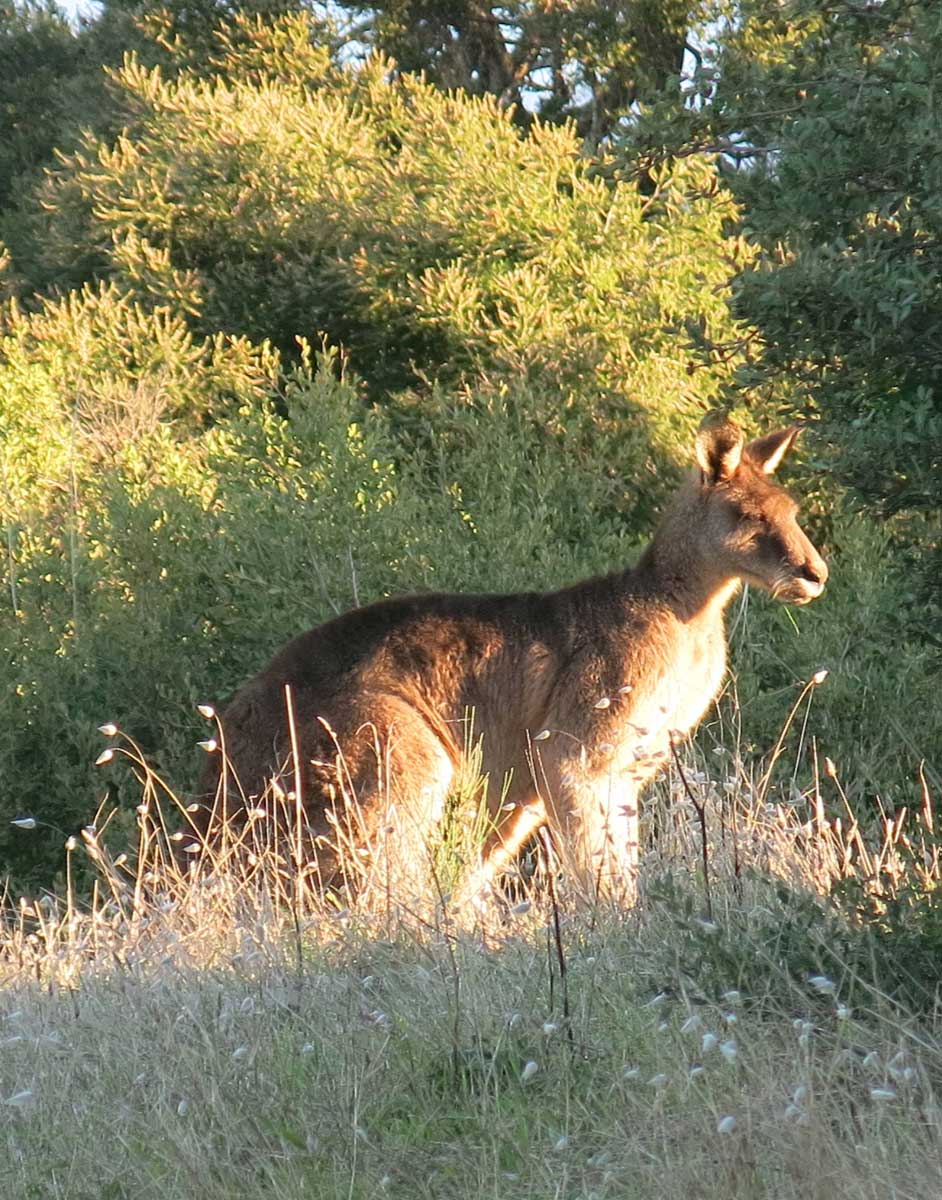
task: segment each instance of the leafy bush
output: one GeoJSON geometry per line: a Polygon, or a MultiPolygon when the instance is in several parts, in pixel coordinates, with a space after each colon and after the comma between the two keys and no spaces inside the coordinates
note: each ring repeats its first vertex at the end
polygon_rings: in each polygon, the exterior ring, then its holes
{"type": "MultiPolygon", "coordinates": [[[[0,801],[0,850],[22,882],[49,878],[59,849],[15,842],[5,819],[24,811],[69,832],[94,810],[95,725],[112,718],[140,738],[170,780],[185,790],[194,776],[192,700],[222,698],[290,636],[352,604],[411,589],[495,590],[551,587],[631,561],[674,477],[702,408],[729,392],[742,359],[741,330],[727,314],[723,288],[750,255],[728,230],[738,211],[707,165],[688,159],[651,176],[648,196],[624,180],[624,162],[586,157],[569,126],[520,129],[492,101],[446,94],[375,61],[357,73],[332,66],[316,27],[297,17],[271,23],[233,21],[189,58],[162,25],[166,70],[129,60],[113,79],[127,128],[115,139],[90,133],[45,182],[44,250],[56,297],[31,296],[5,314],[0,332],[0,501],[7,580],[0,620],[0,772],[12,782],[0,801]],[[320,333],[342,350],[315,363],[303,336],[320,333]],[[690,341],[728,347],[699,368],[690,341]]],[[[912,763],[939,741],[924,651],[899,618],[915,596],[882,528],[840,515],[824,461],[797,491],[813,493],[812,516],[835,567],[827,598],[804,614],[750,601],[732,621],[741,721],[760,750],[772,744],[802,682],[824,665],[832,677],[814,696],[819,751],[857,770],[857,796],[909,797],[912,763]],[[922,706],[921,727],[896,719],[914,703],[922,706]]],[[[799,791],[816,767],[800,723],[784,750],[799,791]]],[[[763,421],[773,405],[765,394],[749,401],[763,421]]],[[[774,401],[794,411],[794,392],[778,386],[774,401]]]]}
{"type": "Polygon", "coordinates": [[[558,406],[580,404],[604,425],[637,423],[628,459],[668,450],[699,407],[714,400],[733,363],[692,372],[682,330],[692,320],[725,341],[732,331],[722,292],[734,248],[722,236],[734,209],[707,166],[682,164],[658,180],[656,195],[646,197],[583,154],[573,129],[535,124],[526,136],[492,100],[445,94],[415,77],[393,77],[389,65],[375,60],[358,73],[339,72],[290,33],[299,27],[291,21],[271,27],[243,27],[235,45],[222,46],[212,78],[184,69],[173,78],[130,59],[114,79],[129,121],[113,145],[90,134],[48,181],[41,197],[49,212],[43,240],[49,269],[71,284],[102,275],[148,306],[168,306],[204,335],[227,331],[294,352],[295,338],[322,335],[347,350],[376,395],[474,376],[541,382],[558,406]],[[277,78],[260,71],[259,48],[271,46],[279,34],[277,78]]]}
{"type": "Polygon", "coordinates": [[[512,396],[495,394],[457,407],[422,455],[396,466],[403,453],[382,413],[365,408],[354,384],[336,379],[334,360],[310,361],[279,377],[275,357],[223,339],[197,344],[173,317],[145,312],[107,287],[8,321],[0,370],[4,442],[4,516],[9,602],[0,615],[4,665],[0,757],[4,776],[18,781],[3,797],[0,850],[22,880],[45,878],[59,859],[58,845],[17,842],[8,821],[23,811],[67,833],[88,820],[95,806],[92,765],[98,723],[113,718],[141,742],[171,779],[186,789],[196,771],[191,747],[197,731],[187,707],[198,699],[223,697],[291,635],[356,602],[418,587],[472,588],[547,585],[625,559],[626,530],[596,513],[613,504],[613,481],[571,453],[565,428],[539,439],[512,396]],[[212,426],[170,415],[185,389],[194,409],[217,415],[212,426]]]}

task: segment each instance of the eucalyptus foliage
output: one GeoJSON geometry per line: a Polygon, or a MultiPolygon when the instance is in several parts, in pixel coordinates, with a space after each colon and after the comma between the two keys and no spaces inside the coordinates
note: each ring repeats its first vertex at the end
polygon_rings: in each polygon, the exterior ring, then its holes
{"type": "Polygon", "coordinates": [[[379,395],[434,379],[451,383],[473,372],[548,380],[556,393],[616,394],[632,411],[664,412],[667,399],[710,400],[725,372],[717,369],[691,377],[680,330],[693,317],[721,340],[732,335],[722,290],[736,246],[722,237],[734,207],[703,164],[682,164],[658,177],[654,195],[643,197],[632,184],[606,178],[604,164],[584,156],[573,128],[537,124],[525,135],[493,99],[447,94],[376,59],[356,73],[339,71],[303,37],[304,22],[288,19],[274,28],[242,26],[213,77],[187,71],[170,78],[131,59],[114,78],[129,120],[114,143],[92,136],[50,176],[41,198],[48,214],[43,236],[47,267],[73,283],[102,276],[149,306],[169,305],[204,336],[221,331],[270,341],[290,353],[298,336],[342,345],[379,395]],[[275,74],[256,69],[271,49],[275,74]]]}
{"type": "Polygon", "coordinates": [[[768,16],[767,6],[755,5],[729,50],[728,104],[757,148],[750,168],[732,182],[744,208],[747,233],[762,247],[762,254],[737,282],[737,309],[760,329],[760,376],[787,372],[813,391],[825,417],[854,434],[844,440],[858,487],[891,508],[939,507],[942,442],[942,161],[938,152],[940,88],[942,84],[942,11],[935,3],[889,0],[883,4],[793,4],[788,27],[768,16]]]}

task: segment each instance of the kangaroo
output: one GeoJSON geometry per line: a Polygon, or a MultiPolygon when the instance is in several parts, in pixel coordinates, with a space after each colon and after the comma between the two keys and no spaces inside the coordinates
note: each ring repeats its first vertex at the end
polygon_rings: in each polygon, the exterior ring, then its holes
{"type": "MultiPolygon", "coordinates": [[[[538,828],[546,823],[566,868],[584,893],[631,898],[638,869],[638,792],[668,759],[673,743],[693,730],[720,688],[726,668],[725,608],[743,582],[760,587],[780,601],[804,605],[823,593],[829,569],[797,522],[797,504],[770,478],[796,439],[798,425],[745,443],[741,428],[722,411],[703,419],[695,443],[696,459],[635,567],[552,592],[499,595],[431,594],[383,600],[328,621],[293,640],[235,696],[221,716],[225,755],[213,754],[201,787],[211,797],[228,771],[239,787],[234,815],[266,811],[287,788],[315,855],[321,885],[337,880],[337,826],[346,820],[365,857],[389,828],[390,812],[405,816],[417,837],[408,853],[421,856],[466,751],[468,713],[481,740],[492,827],[467,890],[479,898],[538,828]]],[[[193,820],[199,833],[210,833],[219,811],[219,797],[193,820]]]]}

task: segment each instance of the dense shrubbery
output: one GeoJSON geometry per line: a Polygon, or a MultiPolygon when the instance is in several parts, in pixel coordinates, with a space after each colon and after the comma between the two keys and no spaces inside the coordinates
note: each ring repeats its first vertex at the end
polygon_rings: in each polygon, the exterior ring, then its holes
{"type": "MultiPolygon", "coordinates": [[[[0,326],[0,485],[6,576],[0,680],[0,853],[20,883],[48,879],[60,848],[23,838],[6,822],[23,811],[67,832],[90,818],[104,785],[94,783],[95,725],[113,719],[139,738],[171,780],[186,789],[195,773],[193,701],[223,696],[293,633],[353,603],[400,590],[544,588],[627,562],[646,533],[703,408],[733,393],[749,339],[726,310],[726,282],[751,259],[735,232],[738,210],[708,163],[686,158],[648,173],[640,191],[625,159],[587,156],[569,126],[520,126],[494,101],[444,93],[377,62],[357,71],[339,68],[306,20],[232,20],[220,34],[201,29],[198,55],[173,23],[150,14],[154,50],[114,74],[109,120],[84,136],[32,196],[29,239],[15,245],[5,273],[18,300],[0,326]]],[[[814,702],[819,747],[853,772],[856,792],[907,794],[913,763],[939,739],[937,718],[916,729],[901,714],[929,693],[924,651],[912,641],[886,534],[866,521],[842,518],[826,473],[807,472],[813,522],[836,562],[828,602],[799,615],[751,601],[733,627],[739,692],[746,738],[767,749],[797,693],[794,685],[825,664],[833,674],[814,702]]],[[[763,422],[798,402],[782,383],[748,401],[763,422]]],[[[799,791],[813,769],[806,752],[793,768],[799,791]]],[[[818,469],[827,447],[812,439],[807,451],[818,469]]]]}
{"type": "Polygon", "coordinates": [[[631,183],[607,182],[570,129],[536,125],[526,137],[492,101],[445,95],[413,77],[391,79],[389,66],[377,61],[354,75],[338,73],[309,53],[298,51],[295,71],[258,79],[248,47],[241,45],[225,60],[229,73],[208,78],[186,72],[172,79],[130,61],[115,79],[130,123],[114,147],[91,135],[47,182],[42,237],[46,269],[71,283],[102,275],[146,305],[171,307],[204,336],[221,331],[271,341],[290,354],[297,338],[324,335],[345,349],[377,398],[436,380],[450,388],[464,377],[528,378],[545,398],[539,416],[573,404],[619,435],[620,471],[634,471],[652,444],[662,455],[689,426],[694,404],[712,399],[727,371],[716,366],[690,376],[684,321],[697,321],[719,342],[734,335],[722,293],[736,247],[722,233],[735,212],[707,166],[677,165],[646,198],[631,183]]]}

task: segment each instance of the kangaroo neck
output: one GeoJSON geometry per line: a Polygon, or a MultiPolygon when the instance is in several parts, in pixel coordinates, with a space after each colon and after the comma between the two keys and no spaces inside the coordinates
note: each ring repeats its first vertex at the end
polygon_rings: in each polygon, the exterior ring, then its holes
{"type": "Polygon", "coordinates": [[[679,619],[686,623],[721,621],[724,610],[740,586],[740,579],[726,570],[704,547],[704,539],[698,527],[696,507],[691,501],[695,484],[688,482],[664,515],[651,541],[628,578],[646,592],[671,608],[679,619]]]}

